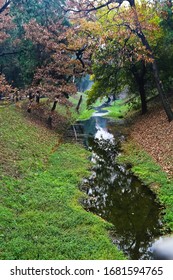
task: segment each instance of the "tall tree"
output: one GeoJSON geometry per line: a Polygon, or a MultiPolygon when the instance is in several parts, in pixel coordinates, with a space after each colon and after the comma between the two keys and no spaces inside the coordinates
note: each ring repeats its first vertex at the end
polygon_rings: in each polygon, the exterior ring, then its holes
{"type": "MultiPolygon", "coordinates": [[[[79,2],[74,3],[76,2],[74,0],[70,0],[69,2],[68,0],[68,6],[69,4],[67,11],[70,12],[75,13],[79,13],[83,16],[85,16],[89,14],[97,11],[107,6],[108,12],[116,8],[120,8],[124,3],[124,2],[128,2],[131,10],[131,16],[133,21],[133,25],[130,25],[126,23],[126,21],[122,23],[130,32],[134,34],[139,38],[141,42],[148,52],[148,56],[149,56],[152,67],[154,77],[159,95],[160,95],[163,106],[166,113],[169,121],[173,121],[173,113],[168,99],[163,87],[162,80],[161,82],[157,64],[156,59],[151,46],[144,32],[143,31],[142,25],[139,18],[135,0],[128,0],[126,1],[122,0],[99,1],[93,1],[83,0],[79,2]]],[[[128,16],[129,18],[129,13],[128,16]]]]}
{"type": "MultiPolygon", "coordinates": [[[[1,70],[6,76],[9,82],[20,88],[22,88],[31,84],[34,74],[35,69],[42,64],[43,58],[42,53],[40,47],[32,44],[32,42],[26,39],[25,36],[23,25],[27,23],[34,18],[39,24],[43,26],[47,26],[61,17],[62,17],[62,8],[64,4],[64,0],[39,0],[41,1],[33,0],[30,1],[26,0],[18,0],[4,1],[2,0],[2,13],[6,15],[6,23],[7,21],[7,15],[12,17],[15,25],[15,29],[9,30],[10,36],[11,39],[3,46],[1,44],[1,49],[3,53],[0,57],[1,70]]],[[[4,30],[4,23],[3,28],[4,30]]]]}
{"type": "Polygon", "coordinates": [[[12,89],[10,85],[7,83],[6,78],[3,73],[4,60],[7,55],[11,56],[12,55],[14,51],[11,48],[11,42],[10,44],[11,36],[11,31],[15,29],[16,26],[15,25],[13,22],[13,18],[10,16],[9,11],[9,5],[11,1],[1,1],[0,4],[0,89],[1,95],[5,95],[6,96],[10,93],[12,89]]]}

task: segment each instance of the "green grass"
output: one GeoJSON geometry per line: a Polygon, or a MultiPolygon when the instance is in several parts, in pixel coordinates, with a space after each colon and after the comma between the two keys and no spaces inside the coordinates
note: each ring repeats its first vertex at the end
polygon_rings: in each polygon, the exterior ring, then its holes
{"type": "MultiPolygon", "coordinates": [[[[94,104],[93,103],[91,108],[88,108],[87,105],[87,95],[84,93],[79,92],[75,95],[70,96],[69,100],[72,104],[72,106],[68,108],[60,104],[56,104],[56,112],[65,118],[70,119],[71,123],[74,123],[75,120],[86,120],[90,118],[95,111],[96,110],[92,109],[94,107],[100,106],[104,101],[98,99],[94,104]],[[79,110],[79,112],[76,111],[76,107],[78,103],[80,96],[81,94],[82,96],[82,101],[79,110]]],[[[123,104],[123,101],[117,99],[111,107],[108,108],[109,112],[107,116],[116,118],[123,117],[124,115],[127,111],[127,107],[129,108],[127,104],[123,104]]],[[[45,98],[40,101],[44,103],[48,100],[45,98]]],[[[50,103],[50,109],[54,103],[50,103]]]]}
{"type": "Polygon", "coordinates": [[[165,207],[163,211],[163,218],[165,222],[165,227],[173,232],[173,179],[168,179],[167,175],[155,161],[143,150],[132,141],[124,143],[122,147],[123,153],[119,157],[118,161],[122,163],[130,163],[132,166],[132,172],[143,182],[148,186],[156,193],[159,200],[165,207]]]}
{"type": "MultiPolygon", "coordinates": [[[[84,93],[82,93],[78,92],[74,97],[70,97],[70,101],[76,106],[77,106],[78,102],[79,99],[81,94],[82,94],[82,102],[79,110],[79,114],[76,115],[76,119],[81,120],[86,120],[90,118],[95,111],[95,110],[91,108],[87,108],[87,95],[84,93]]],[[[101,105],[103,103],[99,100],[97,100],[92,106],[92,107],[96,107],[101,105]]]]}
{"type": "Polygon", "coordinates": [[[128,111],[129,110],[129,106],[128,103],[125,103],[124,100],[117,100],[115,101],[114,101],[110,107],[106,107],[105,109],[107,109],[109,113],[106,116],[106,117],[117,118],[115,119],[119,118],[123,118],[128,111]]]}
{"type": "Polygon", "coordinates": [[[79,114],[76,115],[76,119],[81,120],[85,120],[90,118],[94,112],[94,109],[88,109],[87,106],[86,99],[86,95],[83,93],[76,93],[78,94],[76,95],[75,96],[70,98],[70,100],[75,106],[76,107],[78,103],[80,96],[82,94],[82,100],[79,111],[79,114]]]}
{"type": "MultiPolygon", "coordinates": [[[[72,106],[67,109],[68,108],[63,105],[59,104],[56,105],[56,112],[65,118],[69,118],[67,119],[70,120],[71,123],[74,123],[75,120],[85,120],[90,118],[95,111],[94,109],[88,109],[87,106],[86,97],[85,93],[80,93],[79,91],[76,95],[70,96],[69,100],[72,104],[72,106]],[[79,112],[76,111],[76,107],[78,103],[80,96],[81,94],[82,96],[82,101],[79,110],[79,112]]],[[[48,100],[45,98],[40,100],[42,101],[40,102],[44,103],[48,100]]],[[[52,107],[53,103],[53,102],[48,106],[52,107]]],[[[96,105],[101,103],[99,103],[97,101],[96,105]]]]}
{"type": "Polygon", "coordinates": [[[79,202],[84,194],[80,192],[77,186],[84,177],[89,175],[89,162],[86,160],[89,155],[87,151],[77,144],[59,144],[59,139],[58,135],[24,118],[20,111],[12,107],[0,108],[0,121],[1,125],[0,138],[1,151],[0,160],[1,165],[0,202],[0,213],[1,217],[0,226],[0,259],[57,259],[61,260],[66,259],[124,259],[123,255],[112,243],[107,232],[112,226],[99,217],[84,210],[79,202]]]}
{"type": "Polygon", "coordinates": [[[79,114],[78,120],[86,120],[90,118],[95,111],[94,109],[84,109],[80,115],[79,114]]]}

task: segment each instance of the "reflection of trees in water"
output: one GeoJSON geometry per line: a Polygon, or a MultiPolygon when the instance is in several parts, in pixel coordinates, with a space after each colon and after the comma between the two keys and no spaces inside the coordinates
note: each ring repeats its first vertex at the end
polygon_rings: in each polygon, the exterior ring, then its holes
{"type": "Polygon", "coordinates": [[[151,191],[140,183],[125,167],[116,164],[115,159],[117,155],[117,146],[108,140],[89,138],[89,145],[91,148],[93,153],[92,160],[94,162],[93,175],[88,179],[86,187],[89,198],[85,203],[89,209],[115,225],[115,230],[113,234],[115,240],[116,238],[116,244],[133,259],[145,259],[149,258],[147,250],[154,236],[158,236],[161,226],[159,218],[159,208],[151,191]]]}
{"type": "Polygon", "coordinates": [[[85,136],[84,137],[84,144],[87,148],[89,146],[88,139],[88,137],[94,137],[94,136],[97,132],[98,131],[98,127],[105,129],[106,129],[107,124],[107,120],[103,118],[98,116],[99,117],[92,117],[89,119],[78,123],[81,124],[82,124],[82,131],[85,136]]]}

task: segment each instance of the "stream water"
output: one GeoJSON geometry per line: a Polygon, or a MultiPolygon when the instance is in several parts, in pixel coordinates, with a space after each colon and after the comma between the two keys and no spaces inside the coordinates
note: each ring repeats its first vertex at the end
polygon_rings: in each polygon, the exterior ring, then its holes
{"type": "Polygon", "coordinates": [[[162,225],[160,217],[161,211],[160,206],[156,201],[156,196],[131,173],[129,166],[121,165],[115,161],[120,152],[121,143],[125,138],[123,120],[111,123],[110,119],[104,117],[106,112],[100,110],[88,120],[77,123],[76,126],[77,135],[82,136],[83,142],[87,149],[91,150],[91,160],[93,163],[93,168],[91,176],[83,180],[82,189],[88,194],[88,198],[83,201],[85,208],[95,213],[114,225],[114,229],[111,233],[112,241],[131,259],[153,259],[151,247],[155,239],[159,236],[162,225]]]}

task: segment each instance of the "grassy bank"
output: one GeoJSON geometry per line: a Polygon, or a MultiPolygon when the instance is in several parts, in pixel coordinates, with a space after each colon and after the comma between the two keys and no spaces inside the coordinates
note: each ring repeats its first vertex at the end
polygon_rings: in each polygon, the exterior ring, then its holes
{"type": "MultiPolygon", "coordinates": [[[[80,107],[79,112],[76,116],[76,119],[81,120],[85,120],[90,118],[95,111],[95,110],[91,108],[92,109],[87,108],[87,97],[85,93],[82,93],[78,92],[74,97],[70,97],[70,100],[76,107],[77,105],[81,94],[82,96],[82,101],[80,107]]],[[[94,106],[98,106],[96,105],[99,104],[99,102],[96,103],[92,105],[94,106]]]]}
{"type": "Polygon", "coordinates": [[[127,103],[123,100],[115,100],[111,105],[110,107],[103,108],[109,111],[108,112],[107,117],[115,118],[115,119],[119,118],[123,118],[129,110],[129,106],[128,103],[127,103]]]}
{"type": "Polygon", "coordinates": [[[155,161],[151,157],[151,156],[140,147],[132,140],[127,141],[129,142],[125,142],[122,146],[123,153],[119,156],[118,161],[122,163],[127,163],[132,165],[132,171],[137,177],[141,179],[141,181],[152,189],[157,195],[158,200],[165,206],[163,213],[164,214],[163,219],[165,223],[165,230],[169,229],[173,232],[173,179],[168,179],[167,175],[155,161]]]}
{"type": "MultiPolygon", "coordinates": [[[[123,118],[129,110],[129,108],[128,103],[127,103],[123,100],[117,100],[113,102],[112,101],[111,105],[101,109],[109,111],[108,112],[108,113],[105,117],[115,118],[115,119],[119,118],[123,118]]],[[[92,106],[91,110],[87,108],[87,97],[84,93],[83,96],[83,101],[81,104],[80,112],[78,116],[75,116],[80,120],[85,120],[90,118],[95,111],[93,108],[92,110],[92,108],[97,107],[101,105],[106,101],[98,99],[92,106]]],[[[72,103],[77,105],[77,99],[79,99],[80,93],[74,97],[71,97],[70,101],[72,101],[72,103]]]]}
{"type": "MultiPolygon", "coordinates": [[[[172,158],[172,141],[167,136],[167,131],[171,132],[171,124],[164,120],[159,106],[155,108],[155,103],[150,104],[150,109],[153,115],[153,120],[151,114],[140,116],[140,111],[130,108],[128,104],[125,100],[116,100],[110,107],[106,108],[109,112],[106,116],[116,119],[125,117],[130,120],[133,120],[133,124],[129,124],[128,130],[131,137],[128,137],[128,141],[122,144],[122,152],[118,159],[119,163],[129,164],[132,166],[131,170],[137,177],[155,193],[158,200],[163,206],[163,220],[165,224],[163,231],[173,230],[173,176],[171,176],[169,172],[164,172],[164,165],[161,159],[167,160],[169,164],[173,163],[172,158]],[[159,163],[156,162],[156,158],[159,158],[159,163]],[[156,155],[155,159],[151,154],[156,155]],[[157,153],[152,153],[155,149],[157,153]]],[[[171,168],[166,166],[165,170],[171,171],[171,168]]]]}
{"type": "Polygon", "coordinates": [[[88,155],[86,150],[76,144],[67,144],[59,143],[58,135],[24,118],[20,111],[11,106],[7,108],[0,108],[0,121],[1,125],[0,138],[1,151],[0,158],[1,183],[0,190],[1,203],[0,210],[1,215],[0,240],[0,259],[124,259],[123,254],[116,249],[109,238],[108,231],[111,225],[91,213],[89,213],[83,209],[79,202],[82,196],[77,186],[82,178],[88,175],[88,171],[89,164],[86,159],[88,155]]]}

